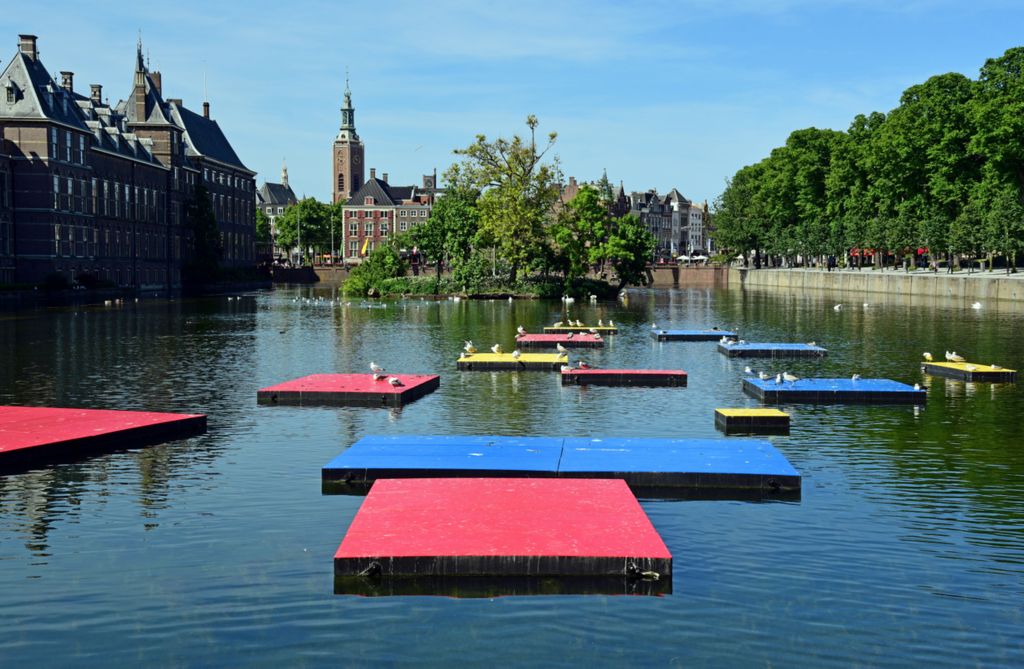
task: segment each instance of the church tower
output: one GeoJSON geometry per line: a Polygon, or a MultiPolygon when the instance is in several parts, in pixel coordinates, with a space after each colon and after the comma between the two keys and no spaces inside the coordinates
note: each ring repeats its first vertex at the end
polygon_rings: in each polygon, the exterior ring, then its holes
{"type": "Polygon", "coordinates": [[[333,180],[332,184],[333,202],[345,202],[364,184],[364,147],[355,130],[354,115],[347,75],[344,96],[344,103],[341,109],[341,126],[333,145],[333,180]]]}

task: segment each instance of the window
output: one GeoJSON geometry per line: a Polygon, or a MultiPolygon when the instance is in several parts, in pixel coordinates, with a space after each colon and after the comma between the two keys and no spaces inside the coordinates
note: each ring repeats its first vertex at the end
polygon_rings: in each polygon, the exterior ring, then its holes
{"type": "Polygon", "coordinates": [[[279,215],[283,214],[284,208],[279,206],[277,209],[277,214],[279,215]]]}
{"type": "Polygon", "coordinates": [[[203,177],[204,181],[208,181],[209,179],[208,168],[204,168],[203,171],[203,177]]]}
{"type": "Polygon", "coordinates": [[[389,228],[388,223],[384,222],[380,222],[380,235],[383,236],[387,236],[389,231],[388,228],[389,228]]]}
{"type": "Polygon", "coordinates": [[[7,104],[14,104],[16,101],[16,90],[12,82],[8,82],[7,89],[7,104]]]}
{"type": "Polygon", "coordinates": [[[371,236],[373,233],[373,223],[368,221],[369,222],[366,222],[364,227],[365,233],[367,236],[371,236]]]}
{"type": "Polygon", "coordinates": [[[350,223],[349,228],[349,233],[352,235],[357,235],[358,233],[358,223],[354,221],[350,223]]]}
{"type": "Polygon", "coordinates": [[[344,191],[344,174],[339,173],[337,180],[337,189],[340,193],[344,191]]]}
{"type": "Polygon", "coordinates": [[[408,226],[408,222],[404,220],[400,221],[400,231],[404,232],[407,231],[408,226]]]}
{"type": "Polygon", "coordinates": [[[58,132],[56,128],[51,128],[50,138],[49,157],[55,159],[59,156],[58,151],[59,151],[58,144],[58,132]]]}
{"type": "Polygon", "coordinates": [[[358,241],[354,240],[351,240],[349,244],[349,249],[351,254],[354,255],[357,253],[358,249],[358,241]]]}
{"type": "Polygon", "coordinates": [[[65,140],[66,138],[65,151],[65,160],[70,163],[72,159],[71,153],[72,148],[72,135],[71,131],[66,131],[65,140]]]}
{"type": "Polygon", "coordinates": [[[60,191],[59,177],[55,175],[53,178],[53,208],[58,210],[59,206],[59,189],[60,191]]]}

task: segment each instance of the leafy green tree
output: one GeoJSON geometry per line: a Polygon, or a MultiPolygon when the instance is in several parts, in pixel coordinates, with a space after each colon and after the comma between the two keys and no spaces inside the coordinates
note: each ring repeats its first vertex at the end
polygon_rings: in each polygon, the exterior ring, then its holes
{"type": "Polygon", "coordinates": [[[256,221],[256,241],[260,243],[268,243],[272,241],[270,221],[261,208],[257,208],[255,217],[256,221]]]}
{"type": "Polygon", "coordinates": [[[192,280],[206,280],[216,276],[223,253],[221,238],[210,194],[205,186],[199,185],[195,190],[187,209],[188,218],[192,235],[192,259],[185,274],[192,280]]]}
{"type": "Polygon", "coordinates": [[[712,234],[719,248],[728,249],[736,253],[744,253],[744,263],[750,262],[747,253],[761,248],[766,232],[765,218],[762,208],[760,188],[766,168],[766,160],[762,162],[741,168],[732,179],[727,181],[726,189],[716,200],[714,207],[715,228],[712,234]]]}
{"type": "Polygon", "coordinates": [[[628,214],[614,222],[603,252],[604,257],[610,261],[619,279],[619,290],[628,285],[648,285],[647,265],[656,247],[656,240],[635,214],[628,214]]]}
{"type": "MultiPolygon", "coordinates": [[[[330,247],[330,219],[331,207],[312,198],[304,198],[296,204],[287,207],[282,215],[277,218],[277,243],[280,247],[290,249],[298,245],[300,238],[300,226],[302,247],[301,254],[304,260],[310,248],[317,249],[330,247]]],[[[335,220],[336,241],[338,232],[338,220],[335,220]]]]}
{"type": "Polygon", "coordinates": [[[528,140],[516,135],[510,140],[502,138],[489,142],[484,135],[478,135],[475,142],[465,149],[456,150],[456,154],[464,157],[458,173],[463,186],[482,192],[477,204],[481,239],[492,243],[510,266],[511,281],[515,282],[518,271],[540,255],[545,235],[545,225],[559,196],[559,171],[556,159],[552,164],[543,163],[544,157],[554,146],[557,136],[554,132],[549,134],[547,144],[538,151],[535,134],[539,122],[532,114],[525,120],[531,134],[528,140]]]}
{"type": "Polygon", "coordinates": [[[479,213],[477,207],[478,192],[464,184],[458,177],[458,166],[453,166],[454,172],[450,172],[449,183],[453,184],[434,204],[430,216],[426,222],[413,228],[411,235],[411,242],[430,259],[437,263],[439,274],[444,263],[448,263],[456,273],[467,262],[471,254],[479,226],[479,213]]]}
{"type": "Polygon", "coordinates": [[[551,225],[550,232],[556,248],[557,256],[563,260],[563,269],[567,287],[574,279],[584,277],[591,266],[603,260],[606,252],[605,243],[609,235],[610,217],[598,190],[584,184],[575,196],[560,212],[555,222],[551,225]]]}
{"type": "Polygon", "coordinates": [[[381,283],[387,279],[403,276],[407,268],[405,264],[393,243],[384,243],[376,248],[358,265],[350,272],[348,277],[342,285],[341,289],[347,295],[375,297],[379,295],[381,283]]]}
{"type": "Polygon", "coordinates": [[[1024,46],[1008,49],[1000,58],[989,59],[981,69],[977,85],[977,92],[974,108],[974,119],[977,129],[971,141],[971,149],[983,156],[1008,183],[1014,183],[1019,190],[1024,190],[1024,46]]]}

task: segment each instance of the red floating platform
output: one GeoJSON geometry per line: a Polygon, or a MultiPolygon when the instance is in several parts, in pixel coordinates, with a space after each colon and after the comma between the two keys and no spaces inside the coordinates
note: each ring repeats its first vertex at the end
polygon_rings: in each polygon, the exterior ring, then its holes
{"type": "Polygon", "coordinates": [[[555,348],[559,344],[567,348],[598,348],[604,346],[604,339],[597,335],[587,333],[575,334],[570,337],[571,332],[563,334],[535,334],[517,335],[516,340],[516,346],[523,348],[555,348]]]}
{"type": "Polygon", "coordinates": [[[38,407],[0,406],[0,469],[19,468],[67,459],[71,460],[104,451],[143,446],[197,435],[206,431],[206,416],[198,414],[181,414],[107,410],[38,407]]]}
{"type": "Polygon", "coordinates": [[[682,370],[647,370],[613,369],[582,369],[575,368],[561,371],[562,385],[590,385],[629,386],[664,386],[687,387],[687,373],[682,370]]]}
{"type": "Polygon", "coordinates": [[[573,576],[663,580],[670,581],[673,558],[624,480],[614,479],[441,478],[437,479],[380,479],[373,485],[334,556],[336,577],[369,576],[389,577],[485,576],[522,577],[573,576]]]}
{"type": "Polygon", "coordinates": [[[314,374],[258,390],[257,397],[258,403],[314,406],[333,405],[378,406],[391,407],[402,406],[430,393],[439,387],[440,377],[436,375],[385,374],[384,378],[375,381],[372,374],[314,374]],[[387,378],[397,378],[401,385],[392,385],[387,378]]]}

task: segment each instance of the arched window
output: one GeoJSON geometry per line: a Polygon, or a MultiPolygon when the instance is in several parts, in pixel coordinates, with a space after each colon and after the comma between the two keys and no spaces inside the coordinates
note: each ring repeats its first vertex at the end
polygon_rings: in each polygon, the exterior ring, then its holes
{"type": "Polygon", "coordinates": [[[344,191],[344,174],[339,172],[338,179],[337,189],[340,193],[344,191]]]}

